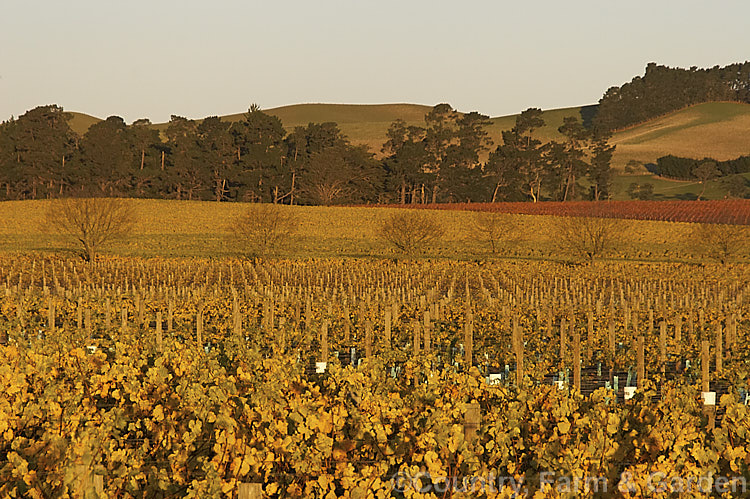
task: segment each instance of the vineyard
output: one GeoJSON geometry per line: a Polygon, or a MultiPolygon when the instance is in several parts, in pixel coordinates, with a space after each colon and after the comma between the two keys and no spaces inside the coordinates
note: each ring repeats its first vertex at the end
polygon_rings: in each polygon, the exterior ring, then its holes
{"type": "Polygon", "coordinates": [[[4,497],[474,497],[744,497],[750,477],[750,423],[748,405],[750,266],[600,263],[580,267],[548,262],[483,262],[316,259],[261,262],[236,259],[133,259],[113,256],[93,264],[59,257],[0,257],[0,451],[0,494],[4,497]]]}
{"type": "Polygon", "coordinates": [[[601,217],[623,219],[697,223],[710,223],[750,225],[750,200],[736,199],[727,200],[691,201],[618,201],[594,202],[586,201],[529,203],[525,202],[483,203],[467,203],[410,205],[410,207],[432,209],[482,211],[512,214],[564,216],[569,217],[601,217]]]}

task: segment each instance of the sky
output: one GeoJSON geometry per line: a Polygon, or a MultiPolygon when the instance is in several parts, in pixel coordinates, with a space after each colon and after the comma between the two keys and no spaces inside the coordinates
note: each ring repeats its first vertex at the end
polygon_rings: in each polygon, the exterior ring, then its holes
{"type": "Polygon", "coordinates": [[[213,1],[0,0],[0,122],[40,105],[53,104],[102,118],[117,114],[129,123],[141,117],[164,123],[172,114],[193,118],[242,112],[255,102],[264,109],[298,103],[382,103],[405,102],[431,105],[446,102],[461,111],[477,111],[492,116],[514,114],[530,107],[549,109],[596,103],[609,86],[618,86],[643,73],[648,62],[675,67],[709,67],[750,60],[750,1],[576,1],[427,1],[419,0],[213,1]]]}

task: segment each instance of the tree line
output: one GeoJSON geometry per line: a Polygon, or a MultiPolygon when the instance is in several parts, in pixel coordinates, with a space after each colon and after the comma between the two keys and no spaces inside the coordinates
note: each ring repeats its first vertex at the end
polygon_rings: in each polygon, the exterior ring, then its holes
{"type": "Polygon", "coordinates": [[[744,198],[750,195],[750,189],[747,181],[743,174],[750,172],[750,156],[741,156],[734,159],[722,161],[710,158],[697,159],[680,157],[672,155],[667,155],[657,159],[655,167],[655,173],[661,176],[685,180],[694,180],[699,182],[702,186],[698,199],[702,198],[706,190],[707,182],[719,179],[727,196],[737,198],[744,198]]]}
{"type": "Polygon", "coordinates": [[[750,103],[750,61],[721,67],[702,69],[695,67],[689,69],[675,68],[649,63],[646,68],[644,76],[638,76],[619,87],[615,86],[608,89],[600,100],[594,121],[595,125],[607,130],[619,130],[688,106],[706,102],[731,101],[750,103]]]}
{"type": "Polygon", "coordinates": [[[545,125],[541,110],[533,108],[520,114],[513,129],[503,132],[501,144],[494,145],[488,135],[489,118],[476,112],[459,113],[448,104],[437,104],[426,114],[423,126],[410,125],[398,119],[390,125],[380,158],[362,145],[353,145],[335,123],[312,123],[286,132],[281,121],[253,105],[238,121],[227,121],[215,116],[196,121],[174,115],[165,126],[156,126],[144,118],[129,125],[115,115],[92,125],[81,137],[69,125],[71,115],[56,105],[41,106],[0,124],[0,199],[34,199],[70,196],[113,196],[299,204],[424,203],[538,200],[607,199],[610,189],[610,163],[614,147],[608,144],[609,136],[585,127],[575,116],[568,117],[559,129],[563,140],[544,142],[536,132],[545,125]]]}

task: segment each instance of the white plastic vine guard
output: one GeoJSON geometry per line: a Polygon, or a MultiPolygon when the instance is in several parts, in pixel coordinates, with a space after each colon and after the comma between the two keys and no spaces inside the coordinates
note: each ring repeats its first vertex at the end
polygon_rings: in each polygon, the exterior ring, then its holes
{"type": "Polygon", "coordinates": [[[701,392],[701,397],[705,406],[712,406],[716,405],[716,392],[710,392],[701,392]]]}
{"type": "Polygon", "coordinates": [[[628,400],[634,397],[636,391],[636,387],[635,387],[629,386],[631,387],[624,387],[624,400],[628,400]]]}

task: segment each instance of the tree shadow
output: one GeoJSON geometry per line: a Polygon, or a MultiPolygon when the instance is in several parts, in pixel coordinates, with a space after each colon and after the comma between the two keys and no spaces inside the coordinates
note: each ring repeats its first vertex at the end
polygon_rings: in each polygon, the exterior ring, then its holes
{"type": "Polygon", "coordinates": [[[597,104],[591,105],[581,106],[580,111],[581,118],[583,126],[589,129],[593,126],[593,121],[597,114],[599,105],[597,104]]]}
{"type": "Polygon", "coordinates": [[[676,194],[674,197],[680,200],[686,200],[693,201],[698,199],[698,198],[697,194],[690,192],[686,192],[688,193],[684,193],[676,194]]]}
{"type": "Polygon", "coordinates": [[[646,163],[642,166],[649,172],[655,175],[659,175],[658,167],[657,164],[653,163],[646,163]]]}

